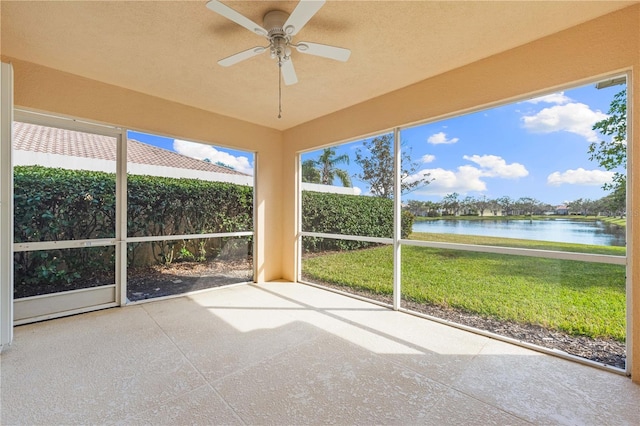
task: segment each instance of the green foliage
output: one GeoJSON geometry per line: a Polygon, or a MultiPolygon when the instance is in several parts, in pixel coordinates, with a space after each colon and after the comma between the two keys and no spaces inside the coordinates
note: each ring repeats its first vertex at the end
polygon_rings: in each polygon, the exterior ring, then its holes
{"type": "MultiPolygon", "coordinates": [[[[386,134],[369,140],[365,140],[363,144],[368,153],[363,152],[360,148],[356,150],[356,162],[362,169],[362,173],[355,175],[358,179],[368,183],[372,194],[378,197],[391,199],[393,197],[394,179],[394,167],[393,134],[386,134]]],[[[410,192],[429,183],[429,173],[416,174],[419,164],[411,161],[410,152],[403,151],[401,158],[402,167],[401,176],[401,193],[405,194],[410,192]]]]}
{"type": "MultiPolygon", "coordinates": [[[[557,206],[545,203],[530,197],[520,197],[516,201],[507,196],[492,199],[468,196],[461,200],[456,192],[445,195],[440,202],[408,200],[404,208],[416,216],[416,220],[423,220],[427,218],[435,218],[443,216],[464,216],[468,220],[474,220],[484,217],[485,212],[491,212],[490,220],[511,220],[518,216],[526,216],[547,215],[549,211],[554,215],[564,215],[556,211],[557,206]]],[[[582,217],[595,216],[623,215],[625,211],[625,187],[615,189],[611,193],[600,199],[596,200],[579,198],[575,200],[566,202],[573,219],[577,220],[582,217]]]]}
{"type": "MultiPolygon", "coordinates": [[[[303,231],[374,237],[393,238],[393,201],[383,198],[302,191],[302,227],[303,231]]],[[[303,242],[303,249],[307,251],[330,250],[348,250],[369,247],[376,244],[364,242],[328,239],[312,237],[304,237],[303,242]]],[[[411,232],[413,221],[413,215],[408,212],[402,212],[402,237],[406,239],[411,232]]]]}
{"type": "Polygon", "coordinates": [[[450,215],[458,215],[459,211],[460,211],[461,203],[459,198],[459,194],[456,192],[446,195],[442,200],[441,205],[444,210],[443,214],[450,215]]]}
{"type": "MultiPolygon", "coordinates": [[[[18,243],[47,241],[110,238],[115,238],[115,177],[106,173],[45,168],[39,166],[19,167],[14,168],[14,241],[18,243]]],[[[113,268],[114,251],[101,248],[89,248],[82,250],[50,250],[31,253],[18,251],[14,256],[16,289],[21,285],[32,286],[36,285],[45,286],[58,285],[64,288],[73,289],[72,282],[80,278],[91,279],[104,274],[109,267],[113,268]]]]}
{"type": "Polygon", "coordinates": [[[115,176],[107,173],[48,168],[39,166],[20,166],[14,168],[14,233],[15,243],[28,242],[107,238],[115,238],[115,176]]]}
{"type": "MultiPolygon", "coordinates": [[[[128,220],[127,227],[129,236],[156,236],[247,231],[253,228],[253,189],[250,187],[221,182],[212,182],[193,179],[181,179],[136,175],[128,177],[128,220]]],[[[159,241],[153,243],[154,248],[153,252],[157,262],[161,264],[170,264],[174,259],[175,241],[159,241]]],[[[130,253],[130,261],[134,261],[135,253],[130,253]]]]}
{"type": "MultiPolygon", "coordinates": [[[[231,170],[235,170],[236,169],[232,166],[228,164],[226,164],[221,161],[216,161],[214,164],[231,170]]],[[[207,160],[206,158],[205,160],[207,160]]],[[[210,160],[209,161],[210,163],[210,160]]]]}
{"type": "Polygon", "coordinates": [[[319,171],[316,167],[316,161],[311,159],[305,160],[302,164],[302,182],[321,184],[322,180],[321,181],[321,176],[319,171]]]}
{"type": "Polygon", "coordinates": [[[180,260],[189,261],[193,261],[195,260],[195,256],[189,250],[183,242],[183,246],[180,250],[179,255],[180,260]]]}
{"type": "Polygon", "coordinates": [[[336,167],[341,164],[349,164],[349,155],[344,154],[337,156],[334,148],[325,148],[320,156],[317,160],[307,160],[302,163],[302,182],[317,183],[328,185],[332,185],[337,177],[343,187],[352,187],[351,179],[347,171],[336,167]]]}
{"type": "MultiPolygon", "coordinates": [[[[14,234],[16,243],[107,238],[115,238],[115,175],[101,172],[70,170],[37,166],[20,166],[14,168],[14,234]]],[[[129,236],[158,236],[243,231],[251,230],[253,226],[253,188],[227,183],[185,179],[132,175],[128,179],[127,225],[129,236]]],[[[63,250],[15,254],[15,277],[16,287],[22,284],[33,285],[44,282],[68,284],[79,278],[87,279],[113,271],[113,251],[94,249],[75,249],[72,255],[63,255],[63,250]]],[[[157,263],[166,264],[173,262],[174,258],[204,261],[208,248],[202,240],[192,240],[187,243],[178,241],[153,242],[153,252],[157,263]]],[[[128,250],[129,262],[133,265],[139,244],[131,244],[128,250]]],[[[210,256],[216,251],[210,250],[210,256]]]]}
{"type": "Polygon", "coordinates": [[[593,130],[597,130],[605,136],[614,136],[609,140],[604,140],[590,144],[588,152],[592,161],[597,161],[599,165],[609,171],[614,171],[613,182],[602,185],[604,190],[612,190],[615,197],[615,201],[620,202],[623,210],[625,200],[626,184],[626,168],[627,148],[626,144],[627,130],[627,109],[626,88],[616,94],[610,105],[607,118],[598,122],[593,126],[593,130]]]}
{"type": "Polygon", "coordinates": [[[80,249],[55,249],[43,251],[25,252],[15,252],[14,257],[14,275],[15,281],[14,294],[16,298],[96,286],[113,283],[115,268],[115,251],[113,247],[88,247],[80,249]],[[79,285],[80,281],[84,285],[79,285]]]}

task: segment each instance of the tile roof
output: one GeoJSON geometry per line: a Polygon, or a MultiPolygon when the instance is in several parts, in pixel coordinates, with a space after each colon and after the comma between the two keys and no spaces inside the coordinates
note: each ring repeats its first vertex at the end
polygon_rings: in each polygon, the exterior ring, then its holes
{"type": "MultiPolygon", "coordinates": [[[[20,122],[13,122],[13,141],[14,149],[18,150],[81,157],[89,159],[116,160],[116,145],[112,137],[82,132],[43,126],[20,122]]],[[[171,167],[211,172],[246,176],[246,174],[211,163],[193,158],[134,140],[129,139],[127,146],[127,158],[129,162],[157,166],[171,167]]]]}

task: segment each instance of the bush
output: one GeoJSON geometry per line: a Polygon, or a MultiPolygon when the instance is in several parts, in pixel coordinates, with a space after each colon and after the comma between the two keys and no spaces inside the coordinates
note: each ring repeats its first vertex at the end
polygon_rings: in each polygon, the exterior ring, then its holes
{"type": "MultiPolygon", "coordinates": [[[[193,179],[182,179],[135,175],[128,178],[128,220],[127,224],[128,236],[148,236],[181,235],[249,231],[253,229],[253,188],[229,183],[204,181],[193,179]]],[[[179,255],[180,247],[189,246],[191,253],[198,253],[196,260],[204,261],[206,252],[214,254],[216,250],[206,250],[206,241],[190,240],[179,244],[175,241],[163,241],[153,242],[153,255],[159,264],[170,264],[179,255]]],[[[129,250],[129,262],[135,264],[136,250],[129,250]]]]}
{"type": "MultiPolygon", "coordinates": [[[[106,173],[46,168],[38,166],[14,167],[14,241],[19,243],[30,242],[107,238],[115,238],[115,176],[106,173]]],[[[94,248],[79,250],[61,249],[33,252],[16,252],[14,256],[16,291],[20,287],[32,286],[41,287],[59,286],[65,289],[73,289],[72,282],[80,278],[91,279],[108,273],[108,269],[113,267],[112,251],[94,248]]]]}
{"type": "Polygon", "coordinates": [[[153,236],[247,231],[253,229],[253,188],[229,183],[203,181],[195,179],[182,179],[135,175],[128,177],[128,236],[153,236]]]}
{"type": "MultiPolygon", "coordinates": [[[[16,243],[107,238],[115,238],[115,175],[110,173],[30,166],[14,167],[14,234],[16,243]]],[[[244,186],[220,182],[133,175],[128,177],[128,236],[154,236],[244,231],[253,229],[253,188],[244,186]]],[[[105,259],[105,250],[75,249],[76,255],[69,256],[59,250],[48,250],[36,256],[21,252],[14,256],[16,285],[58,284],[67,286],[76,279],[112,273],[113,262],[105,259]]],[[[203,261],[206,249],[201,240],[183,242],[154,242],[154,256],[159,263],[169,263],[173,260],[175,247],[177,257],[187,252],[179,253],[181,247],[191,250],[197,260],[203,261]]],[[[129,260],[131,264],[136,256],[136,244],[132,244],[128,251],[129,260]]],[[[216,250],[209,250],[212,256],[216,254],[216,250]]]]}
{"type": "MultiPolygon", "coordinates": [[[[308,232],[315,232],[374,237],[393,238],[393,201],[385,198],[302,191],[302,230],[308,232]]],[[[328,250],[349,250],[375,246],[375,243],[310,237],[303,237],[303,248],[304,252],[328,250]]],[[[407,238],[411,231],[414,217],[410,212],[402,211],[402,238],[407,238]]]]}
{"type": "Polygon", "coordinates": [[[14,168],[14,237],[16,243],[48,241],[108,238],[115,238],[115,175],[101,172],[82,171],[32,166],[20,166],[14,168]]]}
{"type": "MultiPolygon", "coordinates": [[[[19,166],[14,168],[14,230],[16,243],[107,238],[115,238],[115,175],[103,172],[70,170],[37,166],[19,166]]],[[[131,175],[128,179],[127,222],[128,236],[159,236],[248,231],[253,229],[253,188],[229,183],[149,176],[131,175]]],[[[393,234],[393,201],[384,198],[344,195],[302,191],[303,231],[392,238],[393,234]]],[[[69,256],[67,251],[49,250],[31,256],[25,252],[15,253],[15,287],[22,285],[59,284],[67,286],[77,279],[92,279],[113,273],[114,250],[82,249],[69,256]]],[[[212,246],[205,238],[185,241],[168,241],[152,242],[152,253],[156,263],[169,264],[175,260],[202,261],[217,256],[222,247],[212,246]]],[[[304,251],[331,250],[347,250],[368,247],[376,244],[363,242],[304,237],[304,251]]],[[[138,265],[139,249],[146,245],[131,243],[127,249],[129,265],[138,265]]],[[[411,232],[413,217],[409,212],[402,212],[402,237],[406,238],[411,232]]]]}

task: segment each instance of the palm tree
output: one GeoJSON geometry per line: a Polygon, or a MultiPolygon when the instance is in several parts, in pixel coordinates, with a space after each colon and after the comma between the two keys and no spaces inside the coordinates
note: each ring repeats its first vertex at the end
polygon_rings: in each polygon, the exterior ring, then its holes
{"type": "Polygon", "coordinates": [[[306,182],[315,182],[310,180],[304,180],[306,176],[315,178],[317,176],[309,169],[311,168],[320,175],[319,183],[326,185],[332,185],[335,178],[338,178],[344,187],[351,187],[352,185],[350,177],[347,171],[336,167],[341,164],[349,164],[349,156],[346,154],[336,156],[336,151],[332,148],[325,148],[320,156],[317,160],[307,160],[302,164],[303,170],[303,180],[306,182]]]}
{"type": "Polygon", "coordinates": [[[302,182],[314,183],[321,184],[321,178],[320,173],[316,167],[316,161],[311,159],[305,160],[302,164],[302,182]]]}

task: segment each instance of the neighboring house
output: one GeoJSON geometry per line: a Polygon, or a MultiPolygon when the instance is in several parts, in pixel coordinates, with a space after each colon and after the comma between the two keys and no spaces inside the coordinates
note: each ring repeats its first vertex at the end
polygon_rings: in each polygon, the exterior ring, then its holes
{"type": "Polygon", "coordinates": [[[555,214],[560,215],[568,215],[569,213],[569,207],[565,205],[560,205],[556,207],[555,214]]]}
{"type": "MultiPolygon", "coordinates": [[[[26,165],[39,165],[47,167],[63,167],[69,169],[99,171],[115,173],[116,167],[116,144],[114,138],[107,136],[42,126],[20,122],[13,122],[13,162],[15,166],[26,165]]],[[[131,174],[181,178],[195,178],[204,180],[226,182],[253,186],[253,176],[224,167],[130,139],[127,144],[127,172],[131,174]]]]}
{"type": "MultiPolygon", "coordinates": [[[[63,167],[67,169],[99,171],[115,173],[116,163],[116,144],[114,138],[97,134],[74,131],[19,122],[13,122],[13,162],[14,166],[37,165],[48,167],[63,167]]],[[[191,178],[253,186],[253,176],[206,161],[200,160],[131,139],[129,139],[127,145],[127,170],[128,174],[183,178],[191,178]]],[[[357,195],[354,188],[346,188],[329,185],[302,183],[302,190],[353,195],[357,195]]]]}

